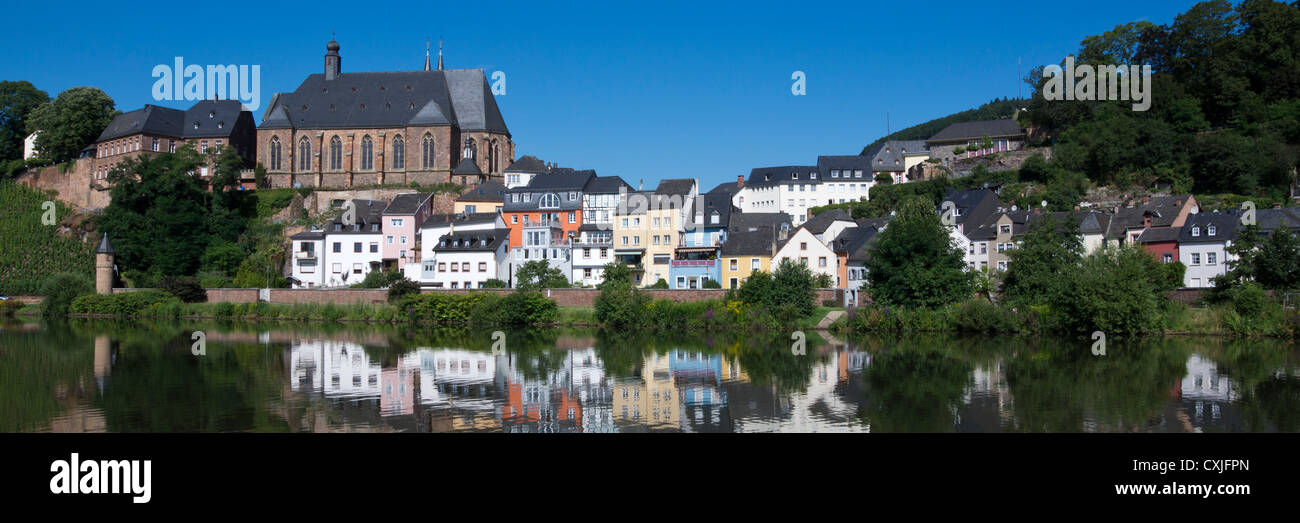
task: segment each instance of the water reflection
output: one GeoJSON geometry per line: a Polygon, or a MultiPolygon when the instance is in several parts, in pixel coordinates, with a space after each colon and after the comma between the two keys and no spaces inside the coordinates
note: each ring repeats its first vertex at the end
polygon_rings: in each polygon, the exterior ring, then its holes
{"type": "Polygon", "coordinates": [[[1112,343],[1105,357],[1092,356],[1086,340],[933,336],[839,340],[810,335],[807,355],[793,355],[782,336],[750,333],[639,336],[583,330],[538,329],[507,332],[507,350],[493,354],[490,332],[359,326],[285,326],[81,321],[57,325],[10,324],[0,328],[0,429],[10,431],[97,432],[281,431],[506,432],[1122,432],[1300,431],[1300,369],[1294,344],[1266,340],[1164,339],[1112,343]],[[207,332],[207,356],[191,356],[189,332],[207,332]]]}

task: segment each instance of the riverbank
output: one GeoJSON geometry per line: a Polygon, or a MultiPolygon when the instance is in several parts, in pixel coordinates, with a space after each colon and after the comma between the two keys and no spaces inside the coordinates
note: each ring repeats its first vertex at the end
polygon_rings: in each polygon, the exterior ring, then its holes
{"type": "MultiPolygon", "coordinates": [[[[1018,308],[994,303],[981,299],[973,299],[962,303],[933,309],[913,309],[870,306],[854,309],[830,325],[829,332],[840,335],[879,333],[1016,334],[1072,334],[1062,325],[1075,324],[1062,321],[1059,313],[1045,306],[1018,308]]],[[[1300,335],[1300,312],[1275,305],[1240,311],[1238,305],[1229,303],[1194,307],[1173,301],[1162,303],[1155,322],[1146,328],[1127,332],[1103,332],[1108,335],[1208,336],[1294,338],[1300,335]]]]}
{"type": "MultiPolygon", "coordinates": [[[[509,325],[516,326],[605,328],[607,324],[598,320],[593,306],[560,306],[540,292],[510,292],[426,293],[404,297],[398,303],[372,304],[297,303],[293,304],[254,303],[183,303],[165,292],[148,290],[108,295],[85,295],[74,300],[67,317],[96,319],[105,318],[266,321],[323,322],[385,324],[412,323],[434,325],[509,325]]],[[[730,308],[722,301],[682,302],[661,299],[651,302],[647,312],[657,320],[629,330],[717,330],[794,329],[815,330],[831,311],[844,311],[836,307],[815,307],[810,314],[792,321],[774,324],[747,320],[739,314],[741,305],[733,302],[730,308]]],[[[27,306],[16,313],[21,316],[41,316],[40,307],[27,306]]]]}

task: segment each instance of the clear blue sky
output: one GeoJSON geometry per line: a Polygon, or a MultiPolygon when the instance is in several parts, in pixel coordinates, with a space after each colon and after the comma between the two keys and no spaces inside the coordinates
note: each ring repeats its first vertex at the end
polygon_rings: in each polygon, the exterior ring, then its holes
{"type": "MultiPolygon", "coordinates": [[[[25,2],[6,7],[9,29],[0,58],[0,80],[29,80],[52,96],[72,86],[91,85],[104,89],[124,112],[153,102],[151,69],[180,55],[193,64],[258,64],[262,66],[260,118],[273,93],[294,90],[306,75],[322,71],[324,48],[333,31],[340,43],[344,72],[421,69],[427,37],[444,38],[446,67],[505,71],[507,95],[497,97],[520,156],[529,153],[568,167],[589,168],[649,187],[666,177],[698,177],[704,190],[760,166],[814,163],[818,154],[857,154],[863,146],[886,133],[886,112],[895,130],[978,105],[996,97],[1016,96],[1024,69],[1061,60],[1085,37],[1137,19],[1167,24],[1192,1],[1137,2],[1100,0],[1091,2],[854,2],[839,4],[809,2],[672,2],[571,4],[555,2],[313,2],[310,8],[272,2],[230,2],[205,5],[84,7],[58,2],[25,2]],[[791,95],[791,74],[798,69],[807,75],[807,96],[791,95]]],[[[168,106],[186,108],[190,102],[162,102],[168,106]]]]}

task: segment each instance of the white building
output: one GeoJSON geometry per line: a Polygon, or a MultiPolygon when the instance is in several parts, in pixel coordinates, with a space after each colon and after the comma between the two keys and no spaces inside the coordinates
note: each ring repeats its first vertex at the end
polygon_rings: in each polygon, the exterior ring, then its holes
{"type": "Polygon", "coordinates": [[[600,225],[583,224],[579,231],[579,236],[573,245],[571,282],[585,286],[595,286],[603,281],[603,271],[605,265],[615,260],[613,240],[613,231],[607,228],[602,230],[600,225]]]}
{"type": "Polygon", "coordinates": [[[551,267],[559,270],[568,280],[573,275],[572,256],[572,244],[567,242],[566,236],[558,221],[545,219],[525,225],[522,229],[522,245],[511,249],[509,256],[505,258],[508,262],[508,266],[504,268],[504,273],[510,275],[509,283],[512,288],[518,285],[517,274],[521,266],[532,261],[543,260],[551,267]]]}
{"type": "Polygon", "coordinates": [[[1226,274],[1227,263],[1236,259],[1227,253],[1227,248],[1231,246],[1236,237],[1236,227],[1240,216],[1236,213],[1211,212],[1189,215],[1179,235],[1178,244],[1179,259],[1186,267],[1185,286],[1189,288],[1214,287],[1213,277],[1226,274]]]}
{"type": "Polygon", "coordinates": [[[310,288],[324,286],[326,279],[323,267],[325,250],[325,233],[321,230],[310,230],[291,236],[292,247],[291,260],[291,276],[295,281],[292,288],[310,288]]]}
{"type": "Polygon", "coordinates": [[[449,234],[473,231],[481,232],[507,228],[503,219],[498,213],[464,213],[460,214],[440,214],[431,216],[423,222],[420,231],[420,265],[407,267],[407,277],[413,281],[418,281],[424,286],[430,286],[435,279],[437,270],[434,248],[439,245],[439,239],[449,234]],[[417,273],[411,269],[418,269],[417,273]]]}
{"type": "Polygon", "coordinates": [[[837,274],[838,258],[831,248],[821,241],[811,232],[801,227],[792,233],[787,241],[778,245],[778,249],[772,260],[772,269],[774,273],[782,261],[787,259],[794,263],[798,263],[807,267],[815,274],[827,274],[833,282],[837,280],[837,274]]]}
{"type": "Polygon", "coordinates": [[[807,212],[812,207],[869,199],[870,189],[875,183],[870,173],[869,159],[861,156],[818,156],[818,166],[790,166],[755,168],[751,172],[749,179],[733,196],[733,204],[744,213],[767,213],[784,212],[793,216],[796,227],[808,219],[807,212]]]}
{"type": "Polygon", "coordinates": [[[509,229],[502,228],[493,230],[463,230],[441,236],[432,248],[433,254],[432,261],[421,262],[427,267],[432,266],[431,277],[428,281],[428,285],[434,288],[459,289],[482,288],[487,280],[496,279],[506,281],[509,257],[509,229]]]}

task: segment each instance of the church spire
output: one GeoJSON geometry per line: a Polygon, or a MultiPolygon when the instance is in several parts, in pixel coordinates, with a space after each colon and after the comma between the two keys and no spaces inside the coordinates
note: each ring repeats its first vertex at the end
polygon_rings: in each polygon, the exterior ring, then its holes
{"type": "Polygon", "coordinates": [[[438,58],[437,69],[442,70],[444,69],[442,47],[443,43],[440,37],[438,58]]]}
{"type": "Polygon", "coordinates": [[[424,65],[424,70],[428,72],[431,68],[430,59],[430,41],[426,38],[426,53],[424,65]]]}

